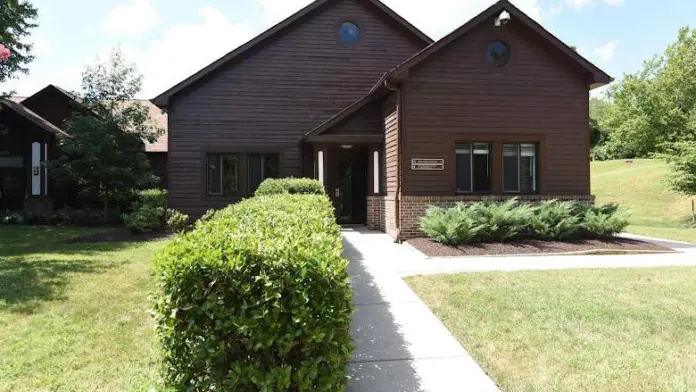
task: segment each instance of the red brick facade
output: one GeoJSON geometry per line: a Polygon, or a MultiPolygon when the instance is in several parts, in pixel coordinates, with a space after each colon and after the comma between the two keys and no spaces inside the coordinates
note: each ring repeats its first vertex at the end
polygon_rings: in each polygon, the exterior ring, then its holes
{"type": "MultiPolygon", "coordinates": [[[[515,196],[502,195],[472,195],[470,196],[402,196],[399,202],[400,215],[398,228],[396,222],[396,201],[393,197],[377,196],[368,196],[367,200],[368,208],[368,228],[385,232],[398,241],[425,236],[420,229],[420,220],[429,206],[452,207],[458,203],[467,202],[483,201],[498,202],[507,200],[515,196]]],[[[533,203],[548,200],[569,200],[594,203],[594,196],[559,196],[537,195],[516,196],[520,200],[533,203]]]]}

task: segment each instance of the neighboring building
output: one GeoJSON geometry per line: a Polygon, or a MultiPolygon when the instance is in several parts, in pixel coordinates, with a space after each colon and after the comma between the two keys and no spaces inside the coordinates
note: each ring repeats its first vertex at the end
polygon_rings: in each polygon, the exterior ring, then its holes
{"type": "Polygon", "coordinates": [[[322,180],[336,207],[338,220],[347,223],[365,223],[401,239],[419,235],[419,220],[428,205],[451,205],[458,201],[497,200],[512,197],[535,201],[554,198],[593,201],[590,191],[588,112],[589,90],[610,83],[612,79],[507,1],[501,0],[438,42],[434,42],[377,0],[318,0],[152,100],[169,115],[169,180],[170,206],[195,216],[253,194],[259,183],[267,177],[308,176],[322,180]]]}
{"type": "MultiPolygon", "coordinates": [[[[42,162],[56,155],[57,137],[70,137],[63,129],[65,120],[77,110],[86,110],[78,98],[57,86],[50,85],[29,97],[13,97],[0,102],[0,152],[0,211],[11,210],[21,210],[39,212],[46,212],[72,202],[75,198],[75,190],[54,184],[42,162]],[[36,154],[37,147],[39,151],[38,161],[36,154]],[[40,189],[35,187],[37,183],[41,184],[40,189]]],[[[144,142],[143,147],[150,161],[154,174],[161,179],[161,185],[166,188],[167,184],[167,116],[148,100],[137,100],[149,109],[152,123],[164,129],[164,134],[154,143],[144,142]]]]}

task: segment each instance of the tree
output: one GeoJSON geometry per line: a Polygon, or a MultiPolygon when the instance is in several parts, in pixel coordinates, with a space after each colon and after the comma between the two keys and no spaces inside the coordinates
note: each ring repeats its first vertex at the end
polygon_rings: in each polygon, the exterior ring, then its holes
{"type": "Polygon", "coordinates": [[[647,157],[654,153],[666,152],[672,143],[686,142],[696,140],[696,29],[681,28],[677,40],[667,48],[664,54],[645,62],[642,70],[638,73],[626,75],[623,80],[610,88],[609,97],[613,102],[607,109],[600,123],[600,128],[609,130],[607,145],[607,149],[618,158],[647,157]]]}
{"type": "MultiPolygon", "coordinates": [[[[35,58],[32,55],[32,45],[25,42],[25,38],[29,36],[31,30],[37,26],[34,21],[37,17],[37,10],[28,0],[2,0],[0,3],[0,45],[6,49],[1,51],[5,53],[4,58],[0,60],[0,83],[16,77],[17,73],[28,73],[27,65],[35,58]]],[[[0,92],[0,97],[11,95],[13,92],[0,92]]]]}
{"type": "Polygon", "coordinates": [[[590,120],[589,122],[591,147],[595,147],[600,144],[605,138],[605,131],[601,128],[599,124],[605,113],[608,103],[606,100],[598,97],[591,97],[589,107],[590,120]]]}
{"type": "Polygon", "coordinates": [[[99,200],[106,214],[110,205],[121,206],[132,199],[136,191],[153,186],[156,180],[152,173],[148,160],[144,152],[143,140],[154,142],[161,132],[150,120],[148,108],[133,99],[142,87],[142,76],[138,74],[135,66],[127,62],[120,50],[116,47],[107,61],[87,66],[82,75],[83,94],[79,95],[82,106],[66,121],[64,128],[71,136],[60,140],[58,158],[49,162],[50,169],[57,181],[64,184],[73,184],[80,190],[81,202],[99,200]]]}

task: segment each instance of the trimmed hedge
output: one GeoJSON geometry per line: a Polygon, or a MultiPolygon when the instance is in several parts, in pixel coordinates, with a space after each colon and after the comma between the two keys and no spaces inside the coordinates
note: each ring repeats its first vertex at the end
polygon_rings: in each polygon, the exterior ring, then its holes
{"type": "Polygon", "coordinates": [[[185,390],[211,390],[284,392],[289,391],[340,391],[344,389],[346,364],[352,350],[349,328],[353,309],[348,281],[347,262],[342,256],[340,229],[333,216],[333,207],[326,197],[318,195],[277,195],[254,197],[208,215],[206,220],[197,222],[195,229],[172,240],[156,258],[159,291],[155,307],[159,336],[164,352],[164,379],[173,387],[185,390]]]}
{"type": "Polygon", "coordinates": [[[266,179],[258,188],[255,194],[257,196],[280,194],[314,194],[325,195],[325,190],[323,185],[317,180],[306,178],[290,178],[274,179],[266,179]]]}
{"type": "Polygon", "coordinates": [[[448,245],[458,245],[470,243],[504,241],[521,238],[533,238],[545,240],[565,240],[577,238],[609,237],[622,232],[629,222],[615,203],[599,206],[591,206],[581,203],[573,202],[547,201],[537,205],[521,203],[514,199],[504,203],[489,203],[481,202],[470,204],[462,203],[452,208],[430,207],[421,221],[421,229],[427,236],[435,241],[448,245]]]}

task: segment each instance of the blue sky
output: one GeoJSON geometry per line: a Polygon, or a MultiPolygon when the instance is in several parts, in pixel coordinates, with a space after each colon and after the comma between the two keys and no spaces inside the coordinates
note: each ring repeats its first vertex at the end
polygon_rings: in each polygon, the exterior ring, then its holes
{"type": "MultiPolygon", "coordinates": [[[[105,56],[114,45],[119,45],[144,76],[142,99],[153,97],[307,4],[310,0],[32,0],[39,10],[38,26],[31,38],[35,44],[36,60],[30,67],[31,72],[0,87],[0,91],[16,90],[19,95],[29,95],[51,82],[69,90],[79,90],[81,70],[97,56],[105,56]]],[[[696,0],[512,0],[516,5],[569,45],[575,45],[581,54],[616,78],[624,73],[637,71],[645,59],[662,52],[669,43],[675,40],[679,27],[688,25],[696,14],[696,0]]],[[[382,0],[389,6],[433,38],[438,39],[493,3],[493,0],[382,0]]]]}

